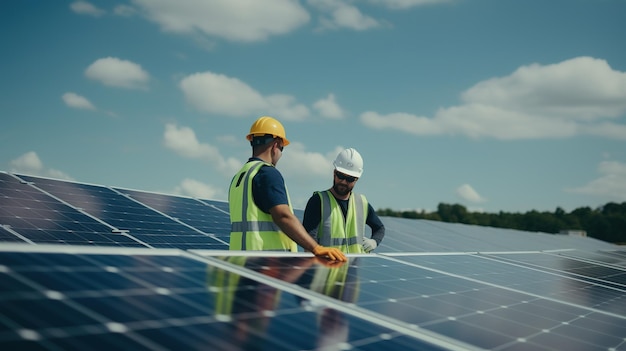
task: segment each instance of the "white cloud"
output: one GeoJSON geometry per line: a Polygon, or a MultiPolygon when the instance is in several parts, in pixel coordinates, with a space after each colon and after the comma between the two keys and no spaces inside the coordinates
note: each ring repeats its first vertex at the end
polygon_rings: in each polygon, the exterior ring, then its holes
{"type": "Polygon", "coordinates": [[[133,4],[141,8],[147,18],[160,26],[163,31],[181,34],[199,34],[233,41],[252,42],[265,40],[272,36],[285,34],[293,31],[307,23],[310,19],[309,13],[296,1],[286,0],[229,0],[215,1],[181,0],[174,1],[166,0],[133,0],[133,4]]]}
{"type": "Polygon", "coordinates": [[[626,201],[626,164],[615,161],[602,161],[598,167],[598,172],[600,173],[600,177],[581,187],[565,190],[569,192],[584,194],[602,197],[607,197],[619,201],[626,201]]]}
{"type": "Polygon", "coordinates": [[[149,74],[138,64],[130,61],[112,57],[105,57],[97,60],[87,67],[85,74],[88,78],[99,81],[105,85],[109,86],[136,89],[145,89],[150,78],[149,74]]]}
{"type": "Polygon", "coordinates": [[[186,178],[175,188],[174,193],[175,194],[193,197],[202,199],[213,200],[226,200],[225,193],[223,189],[217,188],[214,187],[193,179],[186,178]]]}
{"type": "Polygon", "coordinates": [[[26,172],[30,172],[39,173],[43,168],[43,164],[36,153],[34,151],[30,151],[20,156],[16,159],[11,161],[12,172],[19,172],[21,171],[26,172]]]}
{"type": "Polygon", "coordinates": [[[137,9],[131,6],[125,5],[116,5],[113,11],[116,15],[124,17],[130,17],[136,14],[137,14],[137,9]]]}
{"type": "Polygon", "coordinates": [[[519,68],[509,76],[500,78],[494,78],[477,84],[462,94],[462,99],[469,104],[484,104],[508,110],[513,110],[525,113],[546,116],[550,118],[562,118],[572,120],[594,120],[620,116],[626,111],[626,72],[613,71],[606,61],[589,57],[578,57],[555,64],[545,65],[533,64],[519,68]]]}
{"type": "Polygon", "coordinates": [[[373,28],[380,27],[381,25],[377,20],[369,16],[365,15],[356,7],[344,2],[333,0],[309,0],[308,3],[322,13],[320,21],[321,29],[335,29],[346,28],[354,30],[365,30],[373,28]]]}
{"type": "Polygon", "coordinates": [[[209,113],[240,117],[248,117],[252,115],[268,114],[278,116],[284,120],[302,120],[309,116],[310,112],[307,107],[296,102],[294,97],[283,94],[279,94],[264,96],[241,80],[223,75],[210,72],[203,72],[190,75],[182,79],[179,85],[184,94],[187,101],[197,110],[209,113]]]}
{"type": "Polygon", "coordinates": [[[69,180],[73,180],[73,178],[61,171],[45,167],[36,152],[30,151],[9,162],[10,166],[11,172],[21,174],[26,174],[36,176],[43,176],[60,179],[69,180]]]}
{"type": "Polygon", "coordinates": [[[70,9],[77,14],[88,15],[95,17],[100,17],[107,12],[88,2],[84,1],[76,1],[70,4],[70,9]]]}
{"type": "Polygon", "coordinates": [[[312,152],[307,150],[305,146],[298,142],[291,141],[291,143],[285,148],[284,152],[277,165],[277,169],[281,172],[285,180],[288,189],[310,189],[303,191],[294,191],[290,192],[291,199],[293,207],[304,209],[306,203],[314,190],[320,190],[329,188],[332,184],[333,180],[333,168],[332,163],[336,156],[343,148],[338,146],[326,153],[312,152]],[[319,187],[318,189],[311,187],[319,187]]]}
{"type": "Polygon", "coordinates": [[[406,9],[417,6],[429,5],[438,4],[449,3],[454,0],[369,0],[370,3],[378,4],[391,9],[406,9]]]}
{"type": "Polygon", "coordinates": [[[581,135],[590,135],[621,140],[626,140],[626,126],[612,121],[626,113],[626,73],[612,70],[605,61],[586,57],[580,57],[556,64],[543,66],[535,64],[521,67],[508,77],[490,79],[477,84],[462,94],[464,105],[442,108],[433,117],[419,116],[401,112],[384,115],[373,111],[361,113],[361,123],[373,129],[394,129],[417,135],[464,135],[474,138],[491,138],[507,140],[543,138],[560,138],[581,135]]]}
{"type": "Polygon", "coordinates": [[[337,103],[334,94],[329,94],[327,98],[318,100],[313,106],[318,112],[322,117],[326,117],[332,119],[340,119],[344,117],[344,112],[341,107],[337,103]]]}
{"type": "Polygon", "coordinates": [[[597,123],[599,124],[587,125],[585,127],[585,134],[602,137],[613,139],[624,140],[626,139],[626,125],[622,124],[608,123],[597,123]]]}
{"type": "Polygon", "coordinates": [[[339,151],[331,153],[325,155],[320,153],[312,152],[307,151],[304,145],[298,142],[291,142],[285,149],[283,155],[280,159],[276,167],[289,177],[289,183],[293,182],[299,184],[305,184],[309,183],[311,179],[317,179],[326,176],[332,180],[332,162],[339,151]]]}
{"type": "Polygon", "coordinates": [[[481,196],[471,185],[467,184],[463,184],[456,189],[456,193],[461,199],[474,203],[481,203],[486,201],[486,199],[481,196]]]}
{"type": "Polygon", "coordinates": [[[222,156],[217,148],[207,143],[200,143],[196,137],[195,133],[190,127],[179,127],[172,123],[165,125],[164,138],[164,144],[166,148],[171,150],[184,158],[199,159],[210,162],[214,167],[225,175],[232,176],[241,166],[240,161],[233,158],[226,159],[222,156]]]}
{"type": "Polygon", "coordinates": [[[382,115],[376,112],[368,111],[361,114],[360,118],[363,124],[373,129],[391,129],[398,130],[417,135],[436,135],[444,133],[444,128],[439,124],[427,117],[420,116],[416,116],[406,113],[394,113],[387,115],[382,115]]]}
{"type": "Polygon", "coordinates": [[[72,108],[82,109],[95,110],[95,108],[89,100],[84,97],[72,92],[68,92],[63,94],[62,98],[66,105],[72,108]]]}

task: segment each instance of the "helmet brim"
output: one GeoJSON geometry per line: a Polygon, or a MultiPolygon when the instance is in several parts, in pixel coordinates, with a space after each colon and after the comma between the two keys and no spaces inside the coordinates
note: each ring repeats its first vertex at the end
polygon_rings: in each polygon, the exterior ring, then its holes
{"type": "Polygon", "coordinates": [[[335,170],[339,171],[339,172],[353,177],[360,178],[362,174],[362,171],[361,173],[346,169],[347,168],[339,167],[335,167],[335,170]]]}
{"type": "MultiPolygon", "coordinates": [[[[253,137],[256,136],[262,136],[266,134],[249,134],[245,137],[248,141],[252,141],[253,137]]],[[[286,146],[290,144],[289,140],[285,138],[279,136],[273,135],[276,138],[281,138],[279,139],[283,140],[283,146],[286,146]]]]}

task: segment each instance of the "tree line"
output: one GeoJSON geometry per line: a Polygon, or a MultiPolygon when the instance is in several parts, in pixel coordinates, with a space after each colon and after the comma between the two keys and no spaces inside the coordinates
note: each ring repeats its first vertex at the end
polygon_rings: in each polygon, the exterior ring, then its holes
{"type": "Polygon", "coordinates": [[[414,219],[422,219],[454,223],[459,223],[521,230],[525,231],[542,232],[554,234],[570,230],[585,231],[587,236],[615,244],[626,245],[626,202],[620,203],[610,202],[604,205],[594,209],[587,207],[578,208],[568,213],[558,206],[554,212],[541,212],[534,210],[524,213],[509,213],[503,212],[495,213],[473,212],[469,211],[463,206],[459,204],[453,204],[439,203],[436,212],[414,211],[395,211],[389,208],[376,210],[379,216],[399,217],[414,219]]]}

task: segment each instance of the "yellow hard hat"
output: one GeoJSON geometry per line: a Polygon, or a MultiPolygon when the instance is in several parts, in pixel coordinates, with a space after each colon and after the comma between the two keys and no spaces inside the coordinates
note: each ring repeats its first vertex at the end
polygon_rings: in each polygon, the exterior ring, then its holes
{"type": "Polygon", "coordinates": [[[283,141],[283,146],[287,146],[290,143],[286,137],[285,130],[283,126],[279,121],[272,117],[266,116],[262,116],[257,119],[252,125],[249,133],[247,136],[247,140],[252,141],[253,136],[262,136],[268,134],[281,138],[283,141]]]}

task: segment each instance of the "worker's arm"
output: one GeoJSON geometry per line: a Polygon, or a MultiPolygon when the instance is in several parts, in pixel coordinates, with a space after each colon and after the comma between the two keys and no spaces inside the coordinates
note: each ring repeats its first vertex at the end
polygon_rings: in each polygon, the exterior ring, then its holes
{"type": "Polygon", "coordinates": [[[320,245],[310,236],[302,225],[299,219],[293,214],[288,205],[284,204],[280,204],[269,209],[273,220],[283,232],[295,242],[306,250],[313,253],[317,256],[328,256],[331,260],[346,261],[347,259],[343,253],[339,249],[333,248],[327,248],[320,245]]]}
{"type": "Polygon", "coordinates": [[[366,223],[371,228],[372,232],[371,238],[375,240],[378,246],[381,243],[385,235],[385,229],[384,225],[378,216],[373,208],[370,203],[368,210],[368,213],[366,223]]]}

